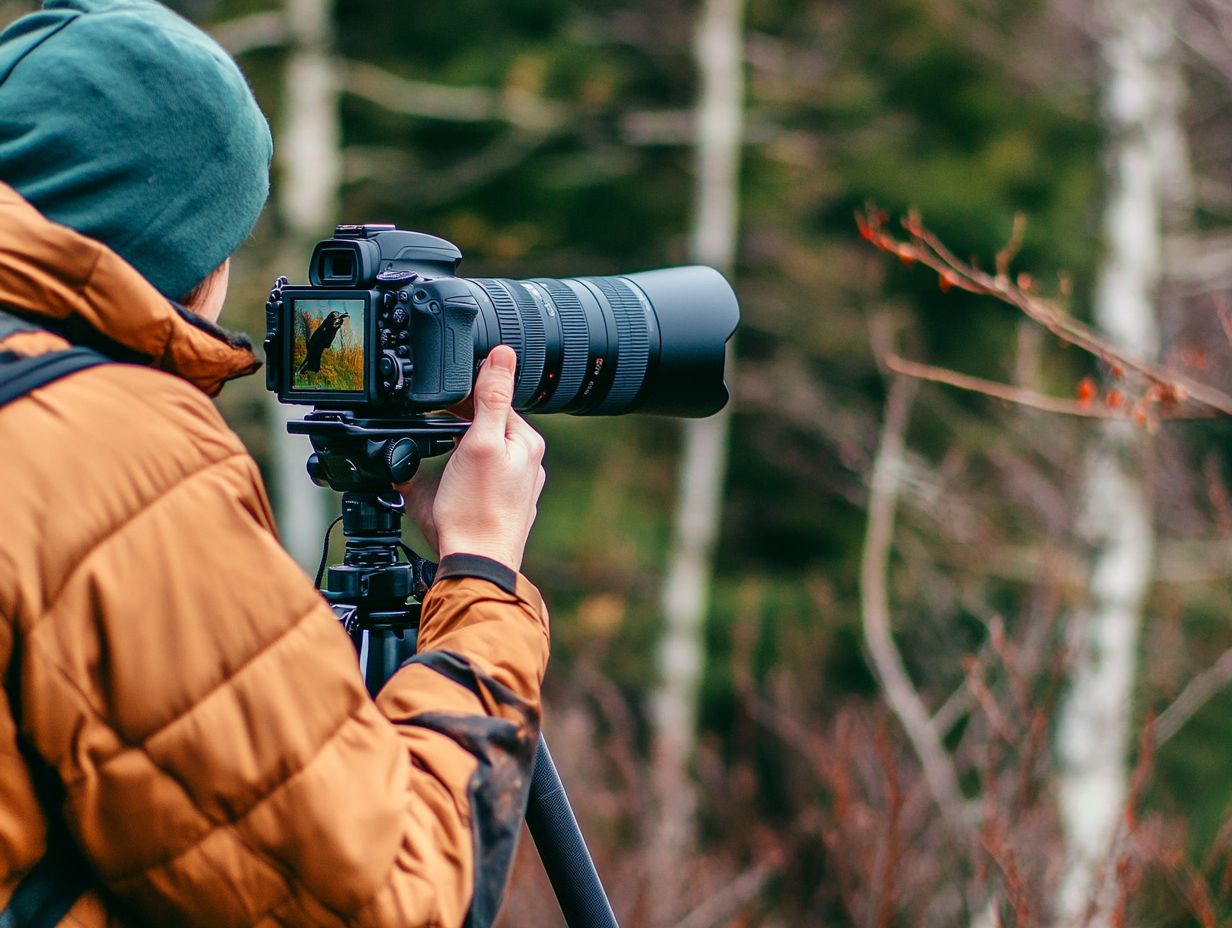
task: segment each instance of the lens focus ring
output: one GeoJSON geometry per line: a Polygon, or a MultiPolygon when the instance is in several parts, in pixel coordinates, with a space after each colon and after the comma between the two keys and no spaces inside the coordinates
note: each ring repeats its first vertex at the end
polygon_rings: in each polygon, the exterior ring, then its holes
{"type": "MultiPolygon", "coordinates": [[[[508,345],[514,349],[520,360],[523,354],[523,346],[522,327],[517,308],[511,295],[494,279],[471,278],[471,282],[481,287],[488,295],[495,310],[499,327],[500,343],[508,345]]],[[[519,365],[518,377],[521,381],[521,365],[519,365]]],[[[515,384],[515,395],[517,388],[515,384]]]]}
{"type": "Polygon", "coordinates": [[[587,363],[590,337],[585,314],[578,298],[572,290],[558,280],[547,278],[540,278],[533,281],[547,292],[555,306],[562,332],[562,361],[558,385],[553,393],[536,412],[549,413],[558,411],[575,399],[583,381],[587,363]]]}
{"type": "Polygon", "coordinates": [[[642,302],[625,282],[610,278],[588,278],[587,282],[597,287],[606,297],[615,320],[619,339],[617,367],[612,385],[606,397],[591,413],[597,415],[622,413],[633,402],[642,387],[649,361],[649,343],[648,324],[642,302]]]}
{"type": "Polygon", "coordinates": [[[513,295],[521,322],[524,347],[520,359],[513,407],[519,408],[531,400],[537,390],[542,378],[546,352],[546,339],[545,324],[539,304],[520,282],[511,280],[501,280],[497,283],[504,285],[513,295]]]}

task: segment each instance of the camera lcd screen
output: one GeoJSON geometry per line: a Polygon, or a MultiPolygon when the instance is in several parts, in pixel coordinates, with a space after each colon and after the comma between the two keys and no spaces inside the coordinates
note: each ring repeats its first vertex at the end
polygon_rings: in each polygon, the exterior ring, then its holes
{"type": "Polygon", "coordinates": [[[367,301],[362,299],[295,299],[293,303],[291,390],[329,392],[363,392],[367,301]]]}

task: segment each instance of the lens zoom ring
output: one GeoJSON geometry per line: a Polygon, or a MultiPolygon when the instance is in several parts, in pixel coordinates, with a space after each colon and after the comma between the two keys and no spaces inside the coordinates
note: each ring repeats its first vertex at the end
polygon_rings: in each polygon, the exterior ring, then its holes
{"type": "Polygon", "coordinates": [[[524,342],[524,349],[519,358],[517,388],[514,399],[514,405],[517,409],[533,398],[542,379],[546,352],[546,341],[545,324],[539,304],[522,283],[511,280],[500,280],[513,294],[516,303],[524,342]]]}
{"type": "Polygon", "coordinates": [[[627,284],[608,278],[590,278],[591,282],[599,288],[610,304],[619,336],[619,353],[614,381],[607,395],[592,414],[617,414],[625,411],[641,390],[649,362],[649,341],[648,326],[643,305],[627,284]]]}
{"type": "Polygon", "coordinates": [[[562,330],[562,365],[558,385],[553,394],[538,411],[546,413],[558,411],[576,398],[583,382],[588,358],[590,337],[586,317],[579,299],[569,287],[554,279],[537,279],[533,281],[547,291],[556,307],[562,330]]]}
{"type": "Polygon", "coordinates": [[[522,329],[515,304],[510,294],[493,279],[472,278],[472,282],[483,288],[490,298],[495,309],[499,326],[500,342],[513,347],[520,361],[523,354],[522,329]]]}

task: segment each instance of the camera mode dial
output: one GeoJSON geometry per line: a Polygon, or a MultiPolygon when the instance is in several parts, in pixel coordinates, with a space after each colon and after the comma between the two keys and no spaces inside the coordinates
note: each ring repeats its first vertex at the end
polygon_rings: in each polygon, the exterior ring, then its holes
{"type": "Polygon", "coordinates": [[[377,286],[384,289],[397,290],[413,282],[419,278],[419,274],[413,271],[403,270],[385,270],[376,275],[377,286]]]}

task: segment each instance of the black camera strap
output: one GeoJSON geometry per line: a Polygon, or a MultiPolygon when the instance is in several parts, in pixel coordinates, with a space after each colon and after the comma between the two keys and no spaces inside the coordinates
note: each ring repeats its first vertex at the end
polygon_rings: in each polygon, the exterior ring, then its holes
{"type": "Polygon", "coordinates": [[[21,357],[9,352],[0,352],[0,407],[40,387],[78,371],[111,361],[107,357],[93,350],[79,347],[57,352],[53,352],[32,357],[21,357]]]}
{"type": "MultiPolygon", "coordinates": [[[[59,923],[89,886],[91,878],[89,869],[58,816],[45,804],[48,825],[46,853],[23,878],[0,915],[0,928],[52,928],[59,923]]],[[[0,351],[0,407],[66,375],[110,361],[104,355],[86,348],[73,348],[31,357],[23,357],[7,351],[0,351]]],[[[59,785],[40,761],[23,751],[40,796],[46,804],[59,785]]],[[[11,697],[10,704],[17,705],[11,697]]]]}
{"type": "Polygon", "coordinates": [[[11,897],[8,905],[0,914],[0,928],[55,928],[89,886],[90,879],[89,872],[75,847],[68,843],[67,835],[58,836],[53,833],[49,838],[47,852],[25,876],[11,897]]]}

